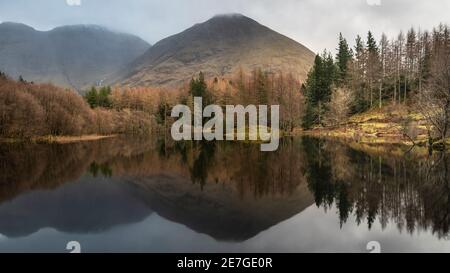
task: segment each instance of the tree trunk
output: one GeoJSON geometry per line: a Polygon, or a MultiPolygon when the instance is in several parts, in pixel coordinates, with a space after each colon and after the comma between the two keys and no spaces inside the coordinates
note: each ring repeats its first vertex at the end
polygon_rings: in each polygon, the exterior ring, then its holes
{"type": "Polygon", "coordinates": [[[319,112],[318,115],[318,120],[319,118],[318,123],[320,126],[321,122],[321,101],[319,101],[318,104],[319,111],[317,112],[319,112]]]}
{"type": "Polygon", "coordinates": [[[380,82],[379,91],[379,108],[382,108],[382,90],[383,84],[384,83],[380,82]]]}
{"type": "Polygon", "coordinates": [[[444,110],[444,126],[442,130],[442,143],[444,146],[445,148],[446,144],[446,139],[449,123],[449,119],[448,115],[450,104],[450,99],[447,99],[444,110]]]}
{"type": "Polygon", "coordinates": [[[405,75],[405,79],[404,94],[404,102],[406,105],[407,95],[407,79],[405,75]]]}
{"type": "Polygon", "coordinates": [[[394,91],[393,102],[395,106],[396,104],[396,99],[397,93],[396,95],[397,91],[397,82],[395,82],[394,87],[394,91]]]}
{"type": "MultiPolygon", "coordinates": [[[[422,77],[423,76],[419,75],[419,94],[422,90],[422,77]]],[[[418,73],[421,74],[421,73],[422,72],[418,73]]]]}

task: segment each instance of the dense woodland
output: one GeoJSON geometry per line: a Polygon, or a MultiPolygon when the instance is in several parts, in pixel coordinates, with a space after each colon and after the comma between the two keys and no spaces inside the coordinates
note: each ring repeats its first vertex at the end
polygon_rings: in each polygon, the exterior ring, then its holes
{"type": "Polygon", "coordinates": [[[167,130],[173,121],[170,115],[172,107],[178,104],[192,105],[194,96],[204,97],[204,104],[232,105],[241,104],[280,104],[280,126],[283,131],[290,132],[301,126],[306,129],[321,127],[340,126],[346,123],[349,116],[375,108],[384,109],[385,105],[395,106],[400,105],[420,114],[427,120],[428,134],[432,142],[448,137],[450,113],[450,43],[448,25],[440,25],[430,32],[411,29],[405,34],[401,32],[390,40],[384,33],[379,41],[369,32],[365,41],[358,35],[355,40],[355,47],[351,48],[346,39],[340,34],[336,57],[326,51],[316,56],[314,64],[305,83],[301,83],[296,75],[255,69],[251,71],[238,70],[234,77],[205,79],[201,72],[189,82],[179,88],[167,89],[147,87],[98,87],[85,92],[83,97],[72,91],[59,88],[49,84],[34,84],[22,79],[15,81],[0,73],[0,136],[8,138],[29,138],[33,136],[137,133],[167,130]]]}
{"type": "Polygon", "coordinates": [[[313,67],[303,88],[306,99],[306,110],[303,119],[303,127],[308,129],[319,126],[335,126],[345,123],[350,115],[363,112],[372,108],[382,108],[386,105],[406,105],[409,109],[422,115],[427,120],[429,135],[432,141],[444,139],[448,134],[450,111],[450,38],[448,26],[441,24],[431,32],[411,29],[405,33],[400,32],[397,37],[389,39],[384,33],[378,42],[369,30],[366,41],[358,35],[355,40],[355,47],[351,48],[341,33],[335,58],[327,51],[316,57],[313,67]]]}
{"type": "Polygon", "coordinates": [[[290,130],[301,125],[301,119],[304,100],[299,88],[301,84],[292,74],[272,73],[266,72],[260,69],[255,69],[251,73],[247,73],[240,69],[232,79],[216,78],[207,80],[201,72],[187,84],[177,89],[165,89],[146,87],[103,87],[98,90],[94,87],[84,95],[85,99],[92,108],[112,109],[118,111],[126,109],[132,109],[146,113],[154,118],[159,130],[170,126],[174,120],[170,117],[171,109],[177,104],[184,104],[193,107],[193,97],[202,97],[204,106],[214,104],[222,106],[241,104],[245,105],[252,104],[257,105],[276,104],[283,105],[280,109],[280,124],[282,129],[290,130]]]}
{"type": "Polygon", "coordinates": [[[20,138],[24,139],[47,136],[75,136],[91,134],[99,134],[140,133],[150,131],[152,120],[144,112],[131,109],[120,111],[111,109],[99,108],[92,109],[81,96],[71,90],[67,90],[48,84],[37,84],[26,82],[25,80],[15,81],[1,73],[0,78],[0,136],[6,138],[20,138]]]}

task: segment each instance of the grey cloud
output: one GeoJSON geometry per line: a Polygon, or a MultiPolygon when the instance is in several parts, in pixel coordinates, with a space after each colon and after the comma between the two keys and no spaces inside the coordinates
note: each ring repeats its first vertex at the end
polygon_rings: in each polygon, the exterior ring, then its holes
{"type": "Polygon", "coordinates": [[[406,30],[412,26],[429,29],[441,22],[449,23],[450,0],[429,1],[425,0],[381,0],[381,6],[369,6],[365,0],[284,0],[280,1],[266,0],[152,0],[82,0],[82,6],[68,6],[65,0],[0,0],[0,21],[13,21],[25,23],[42,30],[68,24],[99,24],[114,29],[139,35],[151,43],[181,31],[195,24],[206,20],[216,14],[227,13],[241,13],[252,18],[269,27],[304,44],[317,52],[327,48],[333,50],[336,45],[337,36],[340,31],[352,42],[357,34],[364,36],[369,29],[379,38],[383,32],[393,37],[399,30],[406,30]]]}

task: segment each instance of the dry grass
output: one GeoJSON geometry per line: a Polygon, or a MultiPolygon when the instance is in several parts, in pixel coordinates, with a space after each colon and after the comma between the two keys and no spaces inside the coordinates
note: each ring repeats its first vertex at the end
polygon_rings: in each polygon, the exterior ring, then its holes
{"type": "Polygon", "coordinates": [[[81,142],[86,141],[94,141],[102,139],[115,137],[118,135],[83,135],[81,136],[48,136],[36,138],[33,140],[36,142],[53,143],[64,144],[81,142]]]}
{"type": "Polygon", "coordinates": [[[321,137],[330,137],[338,139],[344,139],[353,141],[358,143],[377,144],[425,145],[428,137],[426,121],[422,115],[416,112],[412,112],[406,107],[402,105],[387,105],[387,106],[370,110],[364,113],[355,115],[349,118],[348,122],[336,127],[320,127],[307,131],[302,131],[296,130],[295,134],[303,134],[321,137]],[[409,132],[414,132],[414,135],[409,135],[409,132]],[[411,141],[410,136],[415,142],[411,141]],[[409,138],[405,133],[407,131],[409,138]]]}

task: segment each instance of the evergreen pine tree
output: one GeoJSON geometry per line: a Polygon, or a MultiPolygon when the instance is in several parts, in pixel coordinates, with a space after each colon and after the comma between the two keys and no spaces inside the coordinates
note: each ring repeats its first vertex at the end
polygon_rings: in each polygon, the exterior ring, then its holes
{"type": "Polygon", "coordinates": [[[380,67],[381,66],[379,56],[379,52],[378,48],[377,43],[371,31],[369,30],[367,40],[367,49],[366,70],[366,74],[368,82],[368,89],[370,96],[369,102],[371,107],[373,106],[374,98],[373,92],[376,85],[379,77],[380,67]]]}
{"type": "Polygon", "coordinates": [[[371,31],[368,32],[367,44],[367,48],[369,53],[378,53],[378,48],[377,43],[371,31]]]}
{"type": "Polygon", "coordinates": [[[321,125],[323,122],[323,116],[326,112],[326,106],[330,99],[332,91],[332,87],[335,80],[336,68],[332,57],[330,53],[324,52],[322,56],[318,55],[316,56],[313,67],[309,73],[305,86],[306,96],[306,113],[303,119],[303,127],[308,129],[315,124],[321,125]]]}
{"type": "Polygon", "coordinates": [[[193,97],[202,97],[203,99],[203,103],[204,105],[209,104],[211,103],[210,98],[208,94],[207,87],[207,85],[204,78],[204,75],[201,71],[197,79],[193,78],[192,79],[190,83],[190,87],[189,94],[193,97]]]}
{"type": "Polygon", "coordinates": [[[111,95],[111,89],[108,85],[107,87],[102,87],[99,92],[97,98],[97,106],[106,108],[110,108],[112,105],[112,103],[109,96],[111,95]]]}
{"type": "Polygon", "coordinates": [[[338,85],[342,85],[346,83],[348,79],[348,73],[349,63],[351,62],[353,54],[351,49],[348,44],[345,38],[344,39],[341,32],[339,35],[339,39],[338,52],[336,58],[336,63],[338,70],[337,81],[338,85]]]}
{"type": "Polygon", "coordinates": [[[98,107],[98,93],[95,87],[92,87],[91,90],[86,93],[84,97],[87,102],[90,106],[92,108],[98,107]]]}

